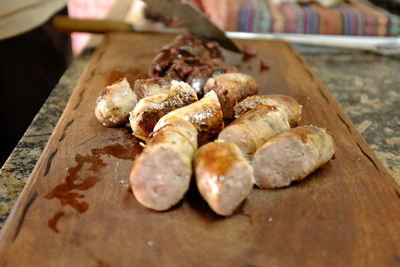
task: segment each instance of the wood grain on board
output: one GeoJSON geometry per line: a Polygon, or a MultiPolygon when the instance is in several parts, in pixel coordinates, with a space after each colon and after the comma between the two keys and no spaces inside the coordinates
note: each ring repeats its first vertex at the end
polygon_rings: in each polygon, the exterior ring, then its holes
{"type": "Polygon", "coordinates": [[[145,34],[109,34],[93,55],[74,91],[64,112],[1,234],[0,241],[0,266],[392,266],[400,263],[400,190],[348,118],[303,59],[287,43],[276,41],[236,41],[251,46],[259,55],[244,62],[239,56],[228,55],[227,60],[232,64],[239,64],[242,71],[254,76],[262,88],[261,93],[275,93],[291,95],[303,105],[302,125],[311,124],[327,128],[334,138],[338,148],[336,158],[304,180],[284,189],[276,190],[254,190],[233,216],[226,218],[215,215],[200,197],[194,186],[179,205],[167,212],[156,212],[146,209],[137,202],[129,189],[128,177],[135,155],[141,151],[141,147],[125,128],[104,128],[96,121],[93,110],[95,101],[100,91],[108,84],[126,75],[131,83],[136,77],[145,77],[147,67],[157,51],[174,37],[145,34]],[[262,65],[262,60],[268,63],[269,69],[262,65]]]}

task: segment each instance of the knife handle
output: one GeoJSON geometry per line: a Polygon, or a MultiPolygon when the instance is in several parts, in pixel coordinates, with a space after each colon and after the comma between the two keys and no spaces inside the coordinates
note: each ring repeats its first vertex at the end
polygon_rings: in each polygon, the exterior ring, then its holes
{"type": "Polygon", "coordinates": [[[123,22],[119,21],[107,20],[82,19],[72,19],[67,16],[56,16],[52,22],[53,26],[57,31],[65,33],[78,32],[99,33],[103,33],[119,31],[132,31],[132,26],[128,23],[123,22]]]}

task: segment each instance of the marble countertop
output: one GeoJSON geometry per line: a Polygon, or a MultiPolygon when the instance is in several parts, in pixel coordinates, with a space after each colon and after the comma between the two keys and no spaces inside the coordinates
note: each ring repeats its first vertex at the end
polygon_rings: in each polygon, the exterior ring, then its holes
{"type": "MultiPolygon", "coordinates": [[[[386,57],[368,53],[297,46],[298,49],[336,99],[364,137],[398,184],[400,184],[400,77],[397,72],[400,68],[400,57],[386,57]]],[[[57,122],[63,111],[68,99],[92,53],[95,48],[88,48],[74,60],[53,91],[13,152],[0,171],[0,226],[1,228],[41,154],[57,122]]]]}

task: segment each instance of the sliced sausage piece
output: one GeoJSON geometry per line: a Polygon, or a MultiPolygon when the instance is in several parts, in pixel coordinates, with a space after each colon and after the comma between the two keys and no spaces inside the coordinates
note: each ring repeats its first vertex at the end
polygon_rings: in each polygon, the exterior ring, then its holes
{"type": "Polygon", "coordinates": [[[234,106],[241,101],[247,97],[253,95],[257,94],[259,89],[257,84],[255,80],[250,76],[246,74],[240,73],[225,73],[212,78],[208,79],[204,87],[204,92],[206,93],[212,90],[215,91],[221,104],[224,118],[228,119],[232,119],[234,116],[234,106]]]}
{"type": "Polygon", "coordinates": [[[154,128],[154,132],[155,131],[168,124],[173,124],[177,120],[184,119],[193,123],[197,130],[199,134],[198,138],[198,142],[200,145],[212,140],[217,136],[219,132],[223,129],[224,125],[223,117],[220,104],[217,95],[212,91],[205,95],[202,99],[196,102],[184,107],[173,111],[169,113],[160,119],[154,128]]]}
{"type": "Polygon", "coordinates": [[[256,184],[261,188],[272,188],[289,186],[291,182],[302,179],[315,170],[330,160],[333,156],[335,152],[335,147],[333,139],[324,129],[313,126],[304,126],[290,129],[274,137],[264,144],[254,155],[252,163],[256,180],[256,184]]]}
{"type": "Polygon", "coordinates": [[[129,120],[134,136],[138,138],[146,141],[149,135],[160,118],[172,111],[188,105],[197,101],[197,96],[195,90],[186,83],[184,82],[172,81],[171,86],[169,91],[151,96],[147,97],[141,99],[130,114],[129,120]]]}
{"type": "Polygon", "coordinates": [[[260,106],[245,113],[237,119],[232,122],[229,126],[222,130],[218,137],[219,140],[230,143],[236,144],[242,151],[245,157],[250,158],[256,150],[270,138],[279,133],[290,128],[288,121],[287,115],[285,111],[272,106],[260,106]]]}
{"type": "Polygon", "coordinates": [[[220,215],[227,216],[231,215],[240,204],[249,194],[254,184],[254,179],[252,167],[243,156],[240,150],[235,144],[215,142],[210,142],[199,149],[194,158],[194,164],[197,186],[201,195],[207,202],[213,211],[220,215]]]}
{"type": "Polygon", "coordinates": [[[197,131],[191,123],[185,120],[181,120],[172,125],[167,125],[157,131],[148,142],[143,151],[135,161],[130,176],[131,187],[136,199],[143,205],[148,208],[159,211],[167,210],[179,202],[183,197],[189,187],[192,171],[192,160],[197,147],[197,131]]]}
{"type": "Polygon", "coordinates": [[[113,127],[118,126],[128,121],[129,113],[135,106],[137,102],[137,97],[131,88],[126,78],[123,79],[111,85],[106,87],[97,99],[95,109],[95,115],[97,119],[101,122],[103,126],[109,127],[113,127]]]}
{"type": "Polygon", "coordinates": [[[274,106],[282,109],[286,112],[288,116],[289,122],[292,127],[297,125],[298,121],[299,123],[301,119],[302,104],[301,106],[295,99],[290,96],[282,95],[257,95],[248,97],[239,103],[234,107],[235,114],[235,118],[239,118],[243,114],[248,111],[262,105],[274,106]]]}
{"type": "Polygon", "coordinates": [[[165,92],[167,92],[170,88],[171,81],[170,79],[162,78],[149,78],[147,79],[138,79],[136,80],[134,85],[133,90],[136,94],[138,98],[139,99],[150,96],[165,92]]]}

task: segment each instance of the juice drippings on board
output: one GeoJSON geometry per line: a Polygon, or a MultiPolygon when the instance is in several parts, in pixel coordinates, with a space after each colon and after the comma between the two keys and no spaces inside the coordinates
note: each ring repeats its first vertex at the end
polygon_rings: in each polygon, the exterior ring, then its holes
{"type": "MultiPolygon", "coordinates": [[[[133,144],[122,145],[120,144],[114,144],[101,148],[96,148],[92,149],[90,154],[85,156],[78,154],[75,157],[76,166],[68,168],[66,177],[63,183],[56,185],[50,192],[45,195],[45,199],[52,199],[57,198],[60,202],[61,206],[69,205],[79,213],[85,213],[89,208],[89,203],[83,200],[85,196],[82,192],[94,187],[101,179],[96,175],[99,171],[107,166],[101,156],[105,155],[109,155],[119,159],[134,159],[134,157],[138,151],[138,146],[133,144]],[[82,175],[80,172],[84,166],[88,166],[89,174],[82,175]]],[[[57,223],[64,214],[64,212],[59,211],[48,222],[49,227],[55,232],[58,233],[57,223]]]]}

